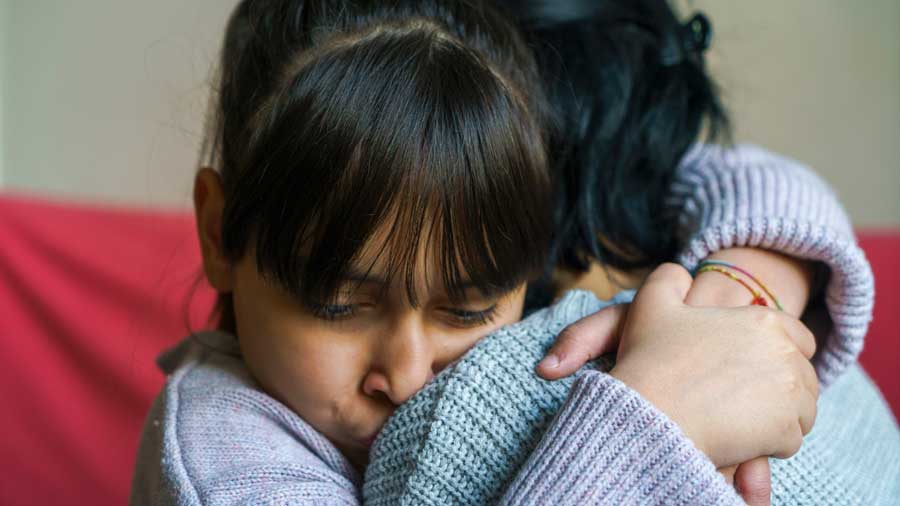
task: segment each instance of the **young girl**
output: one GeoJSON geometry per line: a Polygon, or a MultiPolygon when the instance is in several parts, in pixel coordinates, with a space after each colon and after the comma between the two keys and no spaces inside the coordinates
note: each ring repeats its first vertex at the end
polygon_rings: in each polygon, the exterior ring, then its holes
{"type": "MultiPolygon", "coordinates": [[[[489,333],[520,318],[526,282],[541,272],[549,248],[551,199],[542,128],[545,112],[532,57],[512,26],[488,4],[447,0],[396,2],[386,5],[344,1],[246,0],[238,6],[227,27],[210,153],[218,172],[206,168],[197,175],[194,195],[206,277],[220,293],[221,329],[189,338],[160,360],[170,377],[148,416],[135,474],[132,503],[358,503],[370,444],[392,412],[489,333]]],[[[558,441],[566,440],[573,417],[600,401],[609,408],[594,414],[593,433],[622,438],[623,433],[599,424],[606,417],[654,427],[644,436],[667,441],[668,454],[647,460],[629,485],[636,494],[673,465],[680,474],[666,474],[673,496],[696,493],[678,485],[678,476],[692,475],[707,496],[738,500],[706,457],[791,452],[793,436],[782,431],[786,419],[809,430],[813,394],[750,384],[752,407],[744,400],[720,401],[713,390],[736,387],[739,376],[723,375],[710,364],[693,368],[700,377],[723,376],[697,390],[694,411],[671,419],[626,384],[643,385],[644,377],[661,374],[680,386],[694,381],[679,375],[686,362],[675,360],[648,369],[657,346],[667,342],[698,350],[696,325],[722,313],[671,310],[667,333],[651,332],[621,360],[617,373],[624,382],[602,373],[589,374],[569,396],[572,408],[561,410],[558,441]],[[704,421],[746,408],[769,415],[753,417],[737,435],[704,421]]],[[[741,369],[750,372],[765,363],[774,376],[802,383],[813,377],[808,363],[788,358],[812,350],[809,334],[779,315],[765,317],[767,339],[751,340],[759,310],[725,310],[734,328],[729,346],[708,351],[713,364],[748,356],[741,369]]],[[[571,298],[510,329],[547,335],[590,306],[571,298]]],[[[669,297],[683,273],[666,267],[642,295],[652,305],[669,297]]],[[[563,466],[549,455],[528,470],[563,466]]],[[[619,469],[604,469],[594,478],[611,483],[619,469]]],[[[662,400],[641,387],[649,399],[662,400]]]]}

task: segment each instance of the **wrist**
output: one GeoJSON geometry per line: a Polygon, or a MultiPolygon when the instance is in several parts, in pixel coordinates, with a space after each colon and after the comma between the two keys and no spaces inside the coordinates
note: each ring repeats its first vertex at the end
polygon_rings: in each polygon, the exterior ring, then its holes
{"type": "Polygon", "coordinates": [[[746,306],[751,303],[752,295],[744,287],[720,273],[707,271],[696,275],[684,303],[691,306],[738,307],[746,306]]]}
{"type": "MultiPolygon", "coordinates": [[[[814,272],[813,263],[759,248],[736,247],[718,251],[709,256],[707,260],[717,260],[734,264],[749,272],[768,288],[778,299],[787,313],[797,317],[802,313],[809,298],[814,272]]],[[[685,300],[686,304],[694,306],[710,306],[731,307],[748,305],[754,296],[739,283],[717,272],[703,272],[698,274],[685,300]]],[[[768,304],[774,308],[774,301],[766,295],[768,304]]],[[[766,292],[754,282],[749,283],[759,290],[766,292]]],[[[747,278],[742,274],[737,274],[741,279],[747,278]]]]}

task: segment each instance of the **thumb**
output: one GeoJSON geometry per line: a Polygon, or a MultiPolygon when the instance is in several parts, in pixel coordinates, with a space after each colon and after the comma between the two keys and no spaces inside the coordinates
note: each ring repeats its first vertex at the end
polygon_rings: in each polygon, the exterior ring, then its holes
{"type": "Polygon", "coordinates": [[[647,304],[654,310],[663,307],[683,305],[693,283],[693,278],[685,268],[677,264],[671,263],[664,263],[655,269],[646,279],[636,294],[633,305],[640,306],[647,304]]]}
{"type": "Polygon", "coordinates": [[[768,457],[762,456],[739,465],[734,476],[734,483],[736,489],[748,506],[770,506],[771,502],[771,475],[768,457]]]}
{"type": "Polygon", "coordinates": [[[619,330],[627,312],[628,304],[611,305],[568,326],[561,332],[543,360],[538,364],[536,371],[539,376],[549,380],[553,380],[565,377],[575,372],[586,363],[605,353],[616,351],[620,336],[619,330]]]}

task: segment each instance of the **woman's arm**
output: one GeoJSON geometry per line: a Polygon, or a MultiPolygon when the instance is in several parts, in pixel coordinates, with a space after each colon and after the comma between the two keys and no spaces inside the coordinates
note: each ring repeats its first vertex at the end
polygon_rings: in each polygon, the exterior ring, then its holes
{"type": "MultiPolygon", "coordinates": [[[[699,144],[687,154],[678,168],[666,203],[677,224],[675,232],[683,246],[677,260],[686,268],[693,269],[704,259],[730,260],[761,279],[779,298],[789,314],[800,316],[816,336],[818,349],[813,362],[823,388],[836,379],[844,369],[858,358],[872,313],[874,298],[874,284],[870,266],[857,244],[847,215],[831,188],[806,166],[752,146],[729,148],[699,144]]],[[[699,274],[686,300],[689,305],[745,306],[750,300],[749,292],[716,271],[699,274]]],[[[562,357],[558,369],[541,368],[537,371],[545,378],[555,379],[571,373],[581,366],[584,356],[592,355],[590,348],[604,348],[608,343],[583,333],[596,325],[579,323],[580,332],[566,332],[571,342],[560,341],[552,350],[562,357]]]]}
{"type": "MultiPolygon", "coordinates": [[[[802,309],[803,320],[816,334],[819,349],[812,359],[822,387],[827,387],[858,357],[872,313],[874,298],[874,285],[870,266],[856,242],[848,216],[830,187],[810,169],[794,161],[753,146],[744,145],[733,148],[699,145],[686,156],[677,172],[667,204],[677,217],[678,233],[684,246],[677,260],[690,270],[704,259],[719,255],[732,256],[732,248],[753,248],[757,253],[737,252],[745,268],[764,281],[786,303],[789,314],[802,309]],[[824,291],[816,292],[808,283],[810,265],[823,277],[824,291]],[[810,299],[806,305],[803,294],[808,292],[810,299]],[[779,262],[779,258],[801,263],[779,262]],[[780,253],[781,257],[770,256],[769,252],[780,253]]],[[[715,284],[723,290],[707,289],[706,279],[690,297],[695,301],[736,302],[741,286],[725,288],[721,281],[731,281],[723,277],[715,284]]],[[[714,272],[703,277],[713,279],[714,272]]]]}
{"type": "MultiPolygon", "coordinates": [[[[802,315],[810,298],[810,293],[813,288],[814,263],[767,250],[755,248],[734,247],[721,250],[710,255],[707,259],[724,261],[738,266],[754,275],[777,297],[785,312],[798,318],[802,315]]],[[[749,305],[752,298],[751,293],[738,283],[716,271],[708,271],[697,274],[685,301],[688,305],[699,306],[737,307],[749,305]]]]}

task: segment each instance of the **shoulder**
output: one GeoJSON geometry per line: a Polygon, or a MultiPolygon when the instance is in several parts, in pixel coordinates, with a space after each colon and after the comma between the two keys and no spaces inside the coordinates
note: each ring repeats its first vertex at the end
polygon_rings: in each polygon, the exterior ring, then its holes
{"type": "Polygon", "coordinates": [[[275,490],[289,483],[294,487],[299,483],[355,493],[358,479],[349,464],[331,443],[292,411],[260,389],[232,346],[219,347],[221,335],[206,333],[185,341],[160,361],[172,366],[164,388],[157,398],[146,422],[137,464],[134,488],[140,488],[141,480],[155,482],[143,487],[147,494],[177,495],[188,501],[177,500],[178,504],[228,503],[237,497],[250,498],[260,490],[275,490]]]}
{"type": "Polygon", "coordinates": [[[815,174],[809,166],[793,158],[777,153],[754,144],[745,143],[723,146],[724,145],[698,143],[691,147],[682,159],[675,179],[708,177],[740,173],[744,171],[753,171],[764,177],[768,171],[776,175],[793,175],[809,178],[829,191],[831,191],[815,174]]]}

